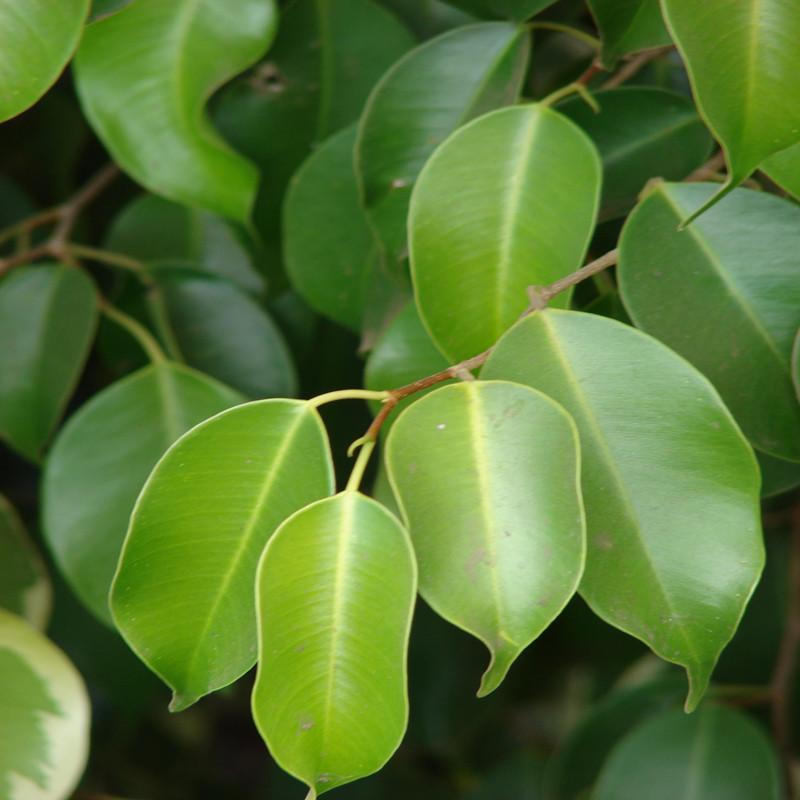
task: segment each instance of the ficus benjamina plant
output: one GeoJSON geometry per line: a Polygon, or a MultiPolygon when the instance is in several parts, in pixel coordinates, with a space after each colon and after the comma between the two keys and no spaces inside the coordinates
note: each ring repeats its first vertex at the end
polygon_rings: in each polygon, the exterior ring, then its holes
{"type": "Polygon", "coordinates": [[[0,800],[129,797],[299,798],[304,790],[280,777],[273,763],[317,797],[573,800],[775,800],[796,797],[795,692],[800,616],[800,4],[794,0],[69,0],[0,0],[0,432],[4,483],[0,503],[0,800]],[[183,766],[170,777],[162,753],[183,766]]]}

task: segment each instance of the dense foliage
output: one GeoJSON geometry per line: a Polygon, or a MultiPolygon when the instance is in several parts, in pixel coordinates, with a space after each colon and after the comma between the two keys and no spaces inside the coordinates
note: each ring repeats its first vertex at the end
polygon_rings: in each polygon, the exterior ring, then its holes
{"type": "Polygon", "coordinates": [[[794,738],[800,603],[800,5],[793,0],[98,0],[0,0],[0,663],[0,798],[271,798],[317,797],[569,800],[773,800],[797,797],[794,738]]]}

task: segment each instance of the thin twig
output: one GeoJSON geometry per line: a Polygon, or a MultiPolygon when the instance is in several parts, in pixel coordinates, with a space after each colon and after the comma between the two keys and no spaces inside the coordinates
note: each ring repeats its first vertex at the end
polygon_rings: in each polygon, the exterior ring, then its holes
{"type": "Polygon", "coordinates": [[[717,175],[721,169],[725,168],[725,154],[721,149],[705,163],[688,175],[684,180],[686,182],[700,182],[717,175]]]}
{"type": "Polygon", "coordinates": [[[615,73],[606,81],[601,85],[600,89],[606,89],[615,88],[623,84],[640,71],[644,66],[673,49],[673,45],[667,46],[644,51],[638,54],[628,61],[615,73]]]}
{"type": "Polygon", "coordinates": [[[798,795],[792,767],[793,754],[792,719],[791,707],[793,699],[793,686],[800,645],[800,505],[796,505],[792,511],[789,565],[789,602],[786,621],[771,684],[771,719],[774,738],[783,762],[785,776],[787,797],[791,800],[798,795]]]}
{"type": "Polygon", "coordinates": [[[605,71],[605,68],[599,58],[594,58],[590,64],[582,74],[576,79],[575,83],[581,84],[587,86],[594,77],[600,73],[605,71]]]}

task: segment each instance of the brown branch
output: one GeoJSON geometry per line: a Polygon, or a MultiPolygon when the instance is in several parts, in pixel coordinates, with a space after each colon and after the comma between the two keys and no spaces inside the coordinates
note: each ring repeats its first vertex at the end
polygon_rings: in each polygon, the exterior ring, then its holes
{"type": "Polygon", "coordinates": [[[639,72],[644,66],[673,49],[673,45],[667,46],[644,51],[638,54],[625,63],[620,69],[601,85],[601,89],[617,88],[639,72]]]}
{"type": "Polygon", "coordinates": [[[599,58],[595,57],[583,73],[576,79],[575,83],[585,86],[587,86],[594,77],[600,73],[605,71],[605,68],[599,58]]]}
{"type": "Polygon", "coordinates": [[[791,800],[798,795],[792,768],[793,753],[792,718],[791,706],[793,699],[793,686],[800,645],[800,504],[792,510],[789,564],[789,602],[786,621],[775,669],[771,683],[771,719],[774,739],[784,765],[787,797],[791,800]]]}
{"type": "Polygon", "coordinates": [[[707,180],[708,178],[717,176],[720,170],[724,168],[726,163],[724,151],[720,150],[705,163],[692,172],[684,180],[684,182],[699,182],[707,180]]]}

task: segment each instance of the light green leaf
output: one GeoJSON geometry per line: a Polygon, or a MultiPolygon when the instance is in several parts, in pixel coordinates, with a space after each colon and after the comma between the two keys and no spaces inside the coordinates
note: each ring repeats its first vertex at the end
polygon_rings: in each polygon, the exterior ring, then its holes
{"type": "Polygon", "coordinates": [[[800,143],[775,154],[766,159],[761,165],[761,169],[774,181],[796,199],[800,201],[800,143]]]}
{"type": "Polygon", "coordinates": [[[484,696],[499,686],[514,660],[561,612],[577,588],[583,569],[586,549],[585,524],[580,493],[578,437],[573,421],[555,402],[527,387],[499,381],[474,381],[440,388],[407,408],[393,426],[386,444],[386,461],[392,485],[411,534],[419,566],[421,594],[438,614],[484,641],[492,656],[483,678],[477,695],[484,696]]]}
{"type": "MultiPolygon", "coordinates": [[[[355,128],[351,127],[333,136],[315,150],[292,179],[284,204],[284,243],[286,271],[295,290],[317,311],[357,332],[361,330],[369,311],[369,301],[383,276],[377,244],[360,203],[353,162],[355,128]]],[[[384,280],[391,285],[394,278],[385,275],[384,280]]]]}
{"type": "Polygon", "coordinates": [[[391,65],[414,45],[413,37],[393,14],[370,0],[295,0],[282,11],[277,39],[266,60],[253,73],[235,82],[221,94],[214,116],[226,138],[260,167],[263,177],[254,213],[256,225],[265,243],[267,261],[280,262],[281,205],[289,179],[315,146],[342,128],[356,121],[374,84],[391,65]]]}
{"type": "Polygon", "coordinates": [[[553,4],[556,0],[445,0],[450,4],[478,17],[485,18],[506,18],[517,21],[524,21],[553,4]]]}
{"type": "Polygon", "coordinates": [[[153,192],[190,206],[198,206],[244,223],[248,221],[258,181],[256,168],[225,145],[205,115],[204,105],[215,88],[257,60],[272,42],[278,16],[273,0],[230,0],[223,7],[212,0],[139,0],[87,27],[75,61],[76,86],[86,118],[114,159],[131,177],[153,192]]]}
{"type": "Polygon", "coordinates": [[[608,68],[613,68],[620,57],[634,52],[666,45],[671,43],[670,37],[663,20],[658,0],[588,0],[588,5],[600,31],[602,42],[602,62],[608,68]]]}
{"type": "Polygon", "coordinates": [[[246,404],[224,412],[195,427],[175,443],[158,462],[137,501],[112,588],[111,605],[115,623],[133,650],[175,691],[170,709],[181,711],[205,695],[234,681],[252,667],[256,659],[256,612],[252,589],[258,560],[269,537],[287,516],[334,491],[333,469],[325,430],[317,412],[303,401],[269,400],[246,404]]]}
{"type": "Polygon", "coordinates": [[[797,44],[800,39],[800,14],[795,0],[706,0],[700,5],[694,0],[662,0],[664,17],[686,65],[698,109],[724,150],[728,167],[728,182],[686,220],[695,218],[747,178],[767,157],[800,141],[800,85],[798,81],[797,44]]]}
{"type": "Polygon", "coordinates": [[[578,124],[590,137],[598,149],[603,167],[603,191],[599,217],[603,221],[625,215],[635,204],[638,196],[648,181],[657,176],[667,180],[681,180],[706,161],[711,149],[712,140],[690,100],[676,93],[652,87],[622,87],[598,92],[594,96],[601,109],[598,114],[581,98],[576,96],[557,106],[557,110],[578,124]]]}
{"type": "Polygon", "coordinates": [[[297,375],[288,347],[280,331],[267,313],[254,299],[229,282],[209,277],[170,263],[155,265],[152,272],[162,293],[165,308],[176,343],[187,363],[249,397],[255,398],[293,396],[298,390],[297,375]]]}
{"type": "Polygon", "coordinates": [[[686,708],[693,709],[702,697],[719,654],[734,633],[764,564],[759,507],[759,475],[753,453],[712,386],[686,362],[651,337],[610,319],[585,313],[550,310],[521,319],[499,342],[481,377],[517,381],[549,394],[574,417],[581,437],[582,487],[588,526],[588,553],[581,593],[600,618],[647,643],[657,655],[687,668],[690,687],[686,708]]]}
{"type": "Polygon", "coordinates": [[[30,460],[37,461],[42,448],[56,427],[84,366],[95,330],[97,317],[97,295],[91,279],[79,269],[55,264],[41,264],[15,269],[0,281],[0,342],[4,343],[0,350],[0,435],[15,450],[30,460]]]}
{"type": "Polygon", "coordinates": [[[20,616],[39,629],[45,629],[50,616],[52,593],[49,577],[39,554],[14,507],[4,496],[0,494],[0,607],[20,616]]]}
{"type": "Polygon", "coordinates": [[[107,388],[95,396],[71,417],[60,433],[46,461],[43,479],[43,532],[48,545],[63,575],[81,600],[100,620],[111,623],[107,596],[134,502],[151,470],[168,446],[193,425],[222,410],[241,401],[241,397],[230,389],[194,371],[174,364],[163,363],[146,367],[107,388]]]}
{"type": "MultiPolygon", "coordinates": [[[[594,227],[600,194],[600,161],[589,138],[569,119],[542,105],[526,105],[497,111],[478,119],[453,134],[428,161],[414,189],[409,219],[409,241],[413,282],[421,318],[441,350],[452,359],[463,359],[489,348],[528,305],[526,286],[547,284],[580,268],[594,227]]],[[[561,294],[555,304],[567,304],[569,295],[561,294]]]]}
{"type": "Polygon", "coordinates": [[[153,195],[143,194],[131,200],[114,219],[104,244],[108,250],[125,254],[145,262],[172,260],[190,263],[196,268],[226,279],[247,291],[258,294],[264,291],[264,280],[254,268],[250,256],[235,230],[230,224],[211,213],[187,207],[153,195]]]}
{"type": "Polygon", "coordinates": [[[416,588],[416,567],[408,535],[394,517],[376,502],[356,492],[348,491],[305,507],[283,523],[266,547],[258,569],[259,666],[252,700],[254,720],[279,766],[310,786],[309,800],[329,790],[380,770],[398,746],[406,728],[408,713],[406,666],[409,633],[416,588]]]}
{"type": "Polygon", "coordinates": [[[631,213],[621,237],[619,275],[622,298],[634,322],[689,360],[713,382],[747,435],[757,447],[774,456],[800,461],[800,409],[790,375],[790,355],[800,316],[800,207],[762,192],[740,189],[731,194],[725,204],[711,210],[686,230],[677,230],[679,221],[714,193],[714,186],[699,184],[661,184],[631,213]]]}
{"type": "Polygon", "coordinates": [[[82,679],[64,653],[20,617],[0,609],[0,742],[0,797],[10,800],[65,800],[72,795],[84,769],[88,755],[90,715],[89,699],[82,679]]]}
{"type": "Polygon", "coordinates": [[[387,252],[391,271],[404,256],[408,205],[413,185],[428,157],[451,132],[469,120],[495,108],[515,102],[521,90],[530,49],[528,32],[524,27],[496,21],[457,28],[421,45],[396,63],[373,89],[360,121],[356,146],[356,170],[366,210],[387,252]]]}
{"type": "Polygon", "coordinates": [[[665,712],[636,727],[613,751],[591,796],[592,800],[641,800],[644,786],[649,800],[673,800],[677,798],[700,798],[705,800],[778,800],[782,796],[779,766],[772,745],[758,724],[734,709],[716,706],[706,706],[690,717],[678,710],[665,712]]]}
{"type": "Polygon", "coordinates": [[[17,0],[0,0],[0,123],[19,114],[36,102],[52,85],[66,66],[79,42],[84,23],[89,11],[90,0],[60,0],[56,4],[49,0],[27,0],[22,4],[17,0]]]}

